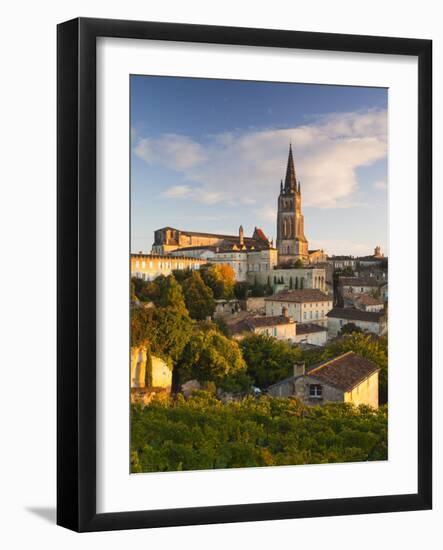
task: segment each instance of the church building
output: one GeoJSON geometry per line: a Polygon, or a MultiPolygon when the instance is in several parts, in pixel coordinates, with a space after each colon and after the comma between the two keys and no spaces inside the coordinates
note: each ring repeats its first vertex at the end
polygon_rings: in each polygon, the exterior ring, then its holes
{"type": "Polygon", "coordinates": [[[300,181],[297,180],[292,150],[292,146],[290,145],[285,179],[284,184],[281,180],[278,202],[277,225],[277,245],[279,266],[288,266],[300,260],[304,263],[308,263],[309,259],[308,242],[304,233],[304,219],[301,208],[302,204],[301,197],[301,188],[300,181]]]}

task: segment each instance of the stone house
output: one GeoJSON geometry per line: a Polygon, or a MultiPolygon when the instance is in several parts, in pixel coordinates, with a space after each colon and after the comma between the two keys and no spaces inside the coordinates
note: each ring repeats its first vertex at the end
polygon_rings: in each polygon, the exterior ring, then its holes
{"type": "Polygon", "coordinates": [[[274,337],[279,340],[289,341],[294,342],[296,335],[296,322],[286,314],[275,316],[264,316],[246,317],[234,324],[229,324],[229,331],[234,339],[240,340],[249,334],[260,334],[274,337]]]}
{"type": "Polygon", "coordinates": [[[379,367],[374,363],[360,356],[351,351],[312,367],[306,372],[304,363],[298,363],[294,365],[294,371],[293,375],[269,387],[266,392],[273,397],[294,397],[308,405],[321,405],[332,402],[341,403],[350,403],[354,405],[368,405],[374,408],[378,408],[379,367]]]}
{"type": "Polygon", "coordinates": [[[387,330],[387,322],[384,310],[380,311],[367,311],[351,308],[342,308],[336,307],[327,313],[328,338],[333,338],[337,336],[345,325],[350,323],[354,324],[362,330],[362,331],[372,333],[379,336],[386,334],[387,330]]]}
{"type": "Polygon", "coordinates": [[[326,344],[328,333],[326,327],[311,323],[296,323],[296,333],[294,342],[303,346],[307,344],[311,346],[323,346],[326,344]]]}
{"type": "Polygon", "coordinates": [[[365,311],[376,312],[382,311],[384,308],[384,300],[381,298],[376,298],[368,294],[364,294],[356,297],[353,302],[353,306],[358,309],[365,311]]]}
{"type": "Polygon", "coordinates": [[[298,323],[315,323],[322,326],[327,326],[327,321],[326,314],[332,309],[333,305],[332,297],[317,289],[299,289],[285,292],[281,292],[272,296],[265,298],[266,315],[271,315],[273,316],[282,314],[284,308],[288,310],[288,315],[298,323]]]}

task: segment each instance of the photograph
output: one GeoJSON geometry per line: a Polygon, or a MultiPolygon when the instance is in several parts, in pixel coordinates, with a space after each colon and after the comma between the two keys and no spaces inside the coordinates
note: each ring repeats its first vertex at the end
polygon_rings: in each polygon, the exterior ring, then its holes
{"type": "Polygon", "coordinates": [[[388,92],[386,88],[135,75],[130,75],[130,396],[130,473],[137,473],[381,461],[388,460],[388,198],[387,149],[388,92]]]}

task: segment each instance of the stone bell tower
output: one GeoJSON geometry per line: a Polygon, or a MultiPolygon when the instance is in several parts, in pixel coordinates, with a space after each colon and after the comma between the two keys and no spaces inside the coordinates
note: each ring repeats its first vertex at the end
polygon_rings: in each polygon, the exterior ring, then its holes
{"type": "Polygon", "coordinates": [[[292,149],[290,144],[285,180],[283,185],[282,179],[280,185],[280,193],[278,199],[277,230],[277,239],[278,261],[279,265],[290,265],[299,259],[305,263],[309,261],[308,248],[308,242],[304,234],[304,219],[301,208],[301,190],[300,181],[297,181],[292,149]]]}

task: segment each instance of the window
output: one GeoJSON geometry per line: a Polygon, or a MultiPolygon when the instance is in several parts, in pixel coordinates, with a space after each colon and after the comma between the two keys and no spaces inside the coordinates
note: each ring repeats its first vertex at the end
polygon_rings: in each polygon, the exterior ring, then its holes
{"type": "Polygon", "coordinates": [[[309,387],[309,397],[312,398],[318,398],[316,399],[322,398],[322,386],[318,384],[310,384],[309,387]]]}

